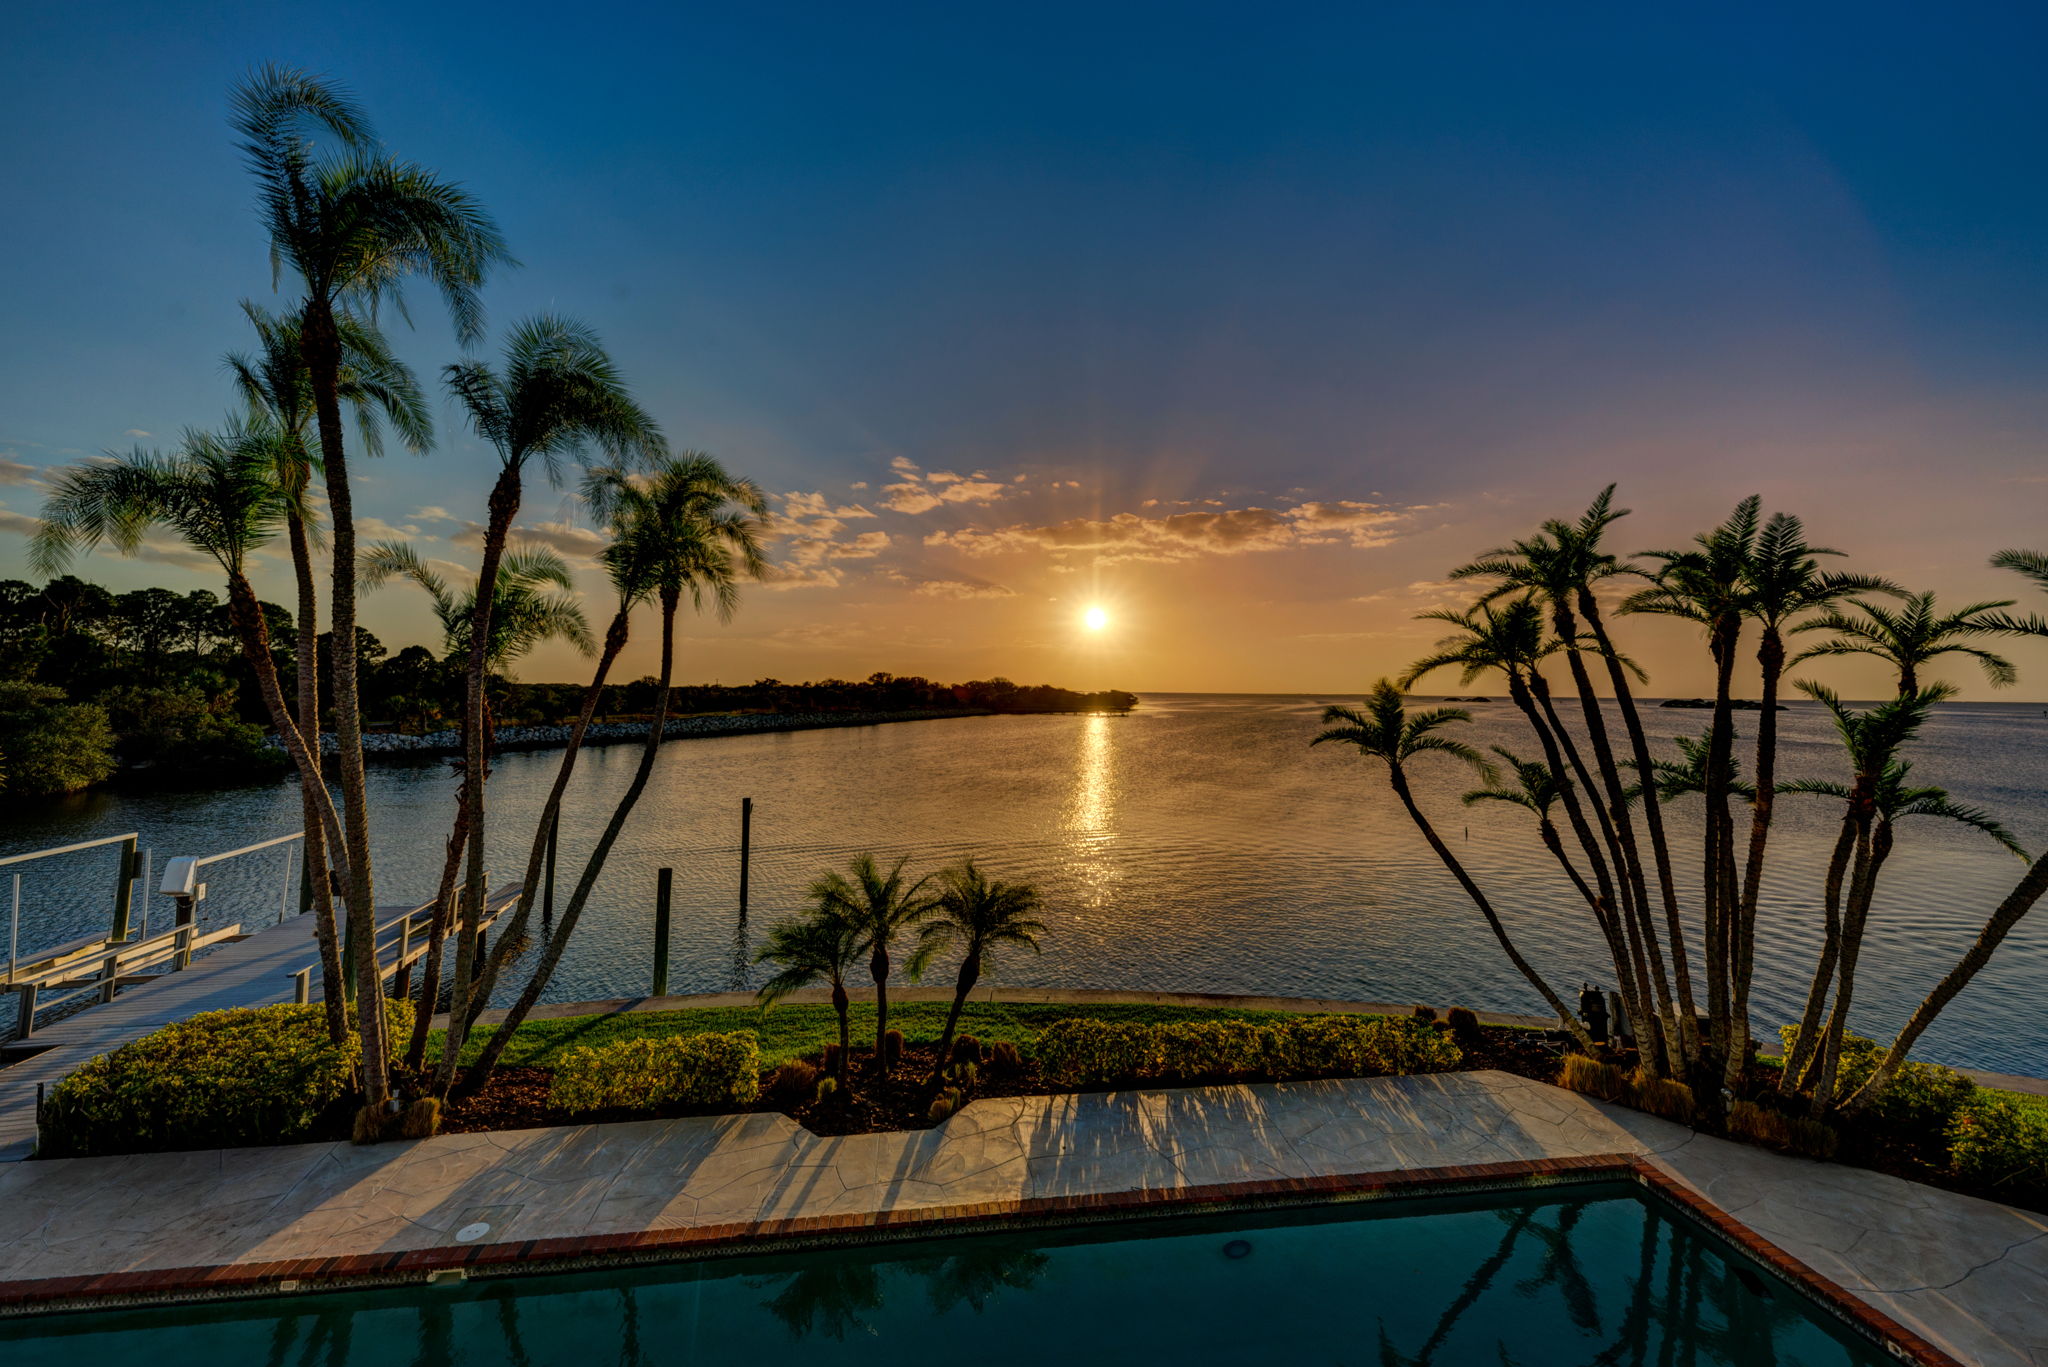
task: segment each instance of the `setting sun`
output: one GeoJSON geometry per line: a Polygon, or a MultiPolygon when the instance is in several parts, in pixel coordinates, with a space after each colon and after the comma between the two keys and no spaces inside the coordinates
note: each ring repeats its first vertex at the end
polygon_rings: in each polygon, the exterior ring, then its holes
{"type": "Polygon", "coordinates": [[[1090,606],[1083,613],[1082,620],[1084,627],[1090,632],[1099,632],[1105,629],[1109,620],[1106,610],[1100,606],[1090,606]]]}

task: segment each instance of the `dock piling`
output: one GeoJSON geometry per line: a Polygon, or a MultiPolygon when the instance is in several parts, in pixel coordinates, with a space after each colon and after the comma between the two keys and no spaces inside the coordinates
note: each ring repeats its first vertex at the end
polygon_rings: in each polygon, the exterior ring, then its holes
{"type": "Polygon", "coordinates": [[[111,942],[122,942],[130,938],[130,918],[132,902],[133,883],[139,872],[137,855],[138,837],[132,834],[122,838],[119,844],[120,855],[118,863],[112,922],[109,938],[111,942]]]}
{"type": "Polygon", "coordinates": [[[651,996],[666,996],[668,989],[673,869],[665,867],[658,870],[654,938],[654,957],[651,996]]]}
{"type": "Polygon", "coordinates": [[[751,816],[753,805],[752,797],[744,797],[742,801],[738,906],[739,917],[744,921],[748,912],[751,816]]]}

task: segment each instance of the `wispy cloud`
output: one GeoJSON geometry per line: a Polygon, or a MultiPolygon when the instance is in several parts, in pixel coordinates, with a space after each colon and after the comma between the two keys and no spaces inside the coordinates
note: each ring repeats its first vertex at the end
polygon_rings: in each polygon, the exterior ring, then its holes
{"type": "Polygon", "coordinates": [[[932,532],[924,544],[953,549],[976,557],[1036,551],[1058,557],[1086,554],[1107,562],[1122,560],[1177,562],[1209,555],[1231,555],[1345,543],[1358,547],[1380,546],[1392,540],[1403,512],[1381,505],[1347,500],[1302,504],[1290,509],[1250,507],[1212,512],[1188,512],[1149,517],[1127,512],[1104,519],[1076,518],[1052,524],[932,532]]]}
{"type": "Polygon", "coordinates": [[[43,488],[43,468],[14,459],[12,452],[0,452],[0,484],[43,488]]]}
{"type": "Polygon", "coordinates": [[[923,596],[966,600],[1007,598],[1016,596],[1015,590],[999,584],[948,579],[935,579],[917,582],[912,591],[923,596]]]}
{"type": "Polygon", "coordinates": [[[153,432],[137,428],[125,429],[123,435],[132,438],[146,438],[152,436],[153,432]]]}

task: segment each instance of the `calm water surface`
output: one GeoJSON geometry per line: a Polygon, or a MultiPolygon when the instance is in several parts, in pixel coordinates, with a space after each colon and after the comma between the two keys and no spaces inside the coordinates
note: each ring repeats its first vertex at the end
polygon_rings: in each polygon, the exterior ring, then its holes
{"type": "MultiPolygon", "coordinates": [[[[1377,770],[1337,747],[1309,748],[1325,697],[1149,695],[1130,716],[985,717],[685,742],[668,747],[550,993],[558,1000],[636,995],[648,990],[655,869],[676,868],[677,923],[671,991],[719,991],[761,980],[750,954],[765,925],[797,908],[807,880],[864,849],[930,869],[972,853],[995,876],[1033,880],[1045,895],[1046,953],[1002,961],[997,984],[1245,992],[1539,1008],[1400,810],[1377,770]],[[755,798],[751,922],[736,918],[740,798],[755,798]]],[[[2022,871],[2019,861],[1976,832],[1921,818],[1903,823],[1878,902],[1859,985],[1858,1028],[1879,1032],[1903,1019],[2022,871]]],[[[1454,764],[1423,761],[1415,772],[1424,805],[1488,888],[1528,952],[1562,990],[1607,975],[1584,913],[1522,814],[1492,803],[1468,812],[1457,799],[1470,784],[1454,764]]],[[[299,827],[295,784],[203,794],[95,796],[6,815],[0,853],[137,829],[157,857],[228,849],[299,827]]],[[[2048,718],[2038,704],[1945,706],[1923,734],[1914,776],[1993,811],[2034,851],[2048,845],[2048,718]]],[[[2048,1076],[2048,1023],[2036,1006],[2048,977],[2048,908],[2024,924],[1926,1040],[1925,1056],[1961,1064],[2048,1076]]],[[[1839,816],[1832,800],[1783,797],[1759,932],[1758,1020],[1772,1025],[1796,1011],[1818,941],[1820,876],[1839,816]]],[[[431,895],[456,785],[445,767],[372,769],[380,902],[420,901],[431,895]]],[[[36,865],[23,881],[23,948],[100,928],[104,903],[88,907],[78,889],[111,862],[99,854],[62,869],[36,865]]],[[[636,762],[636,747],[586,752],[563,819],[562,898],[636,762]]],[[[493,878],[511,877],[525,850],[506,837],[530,829],[557,757],[542,753],[505,756],[493,782],[493,878]]],[[[209,870],[208,924],[275,920],[280,862],[273,851],[209,870]]],[[[1839,750],[1819,709],[1800,703],[1780,717],[1786,774],[1839,777],[1839,750]]],[[[1505,702],[1474,705],[1467,740],[1535,751],[1505,702]]],[[[1653,709],[1646,718],[1666,736],[1703,729],[1704,713],[1653,709]]],[[[1680,854],[1692,862],[1697,807],[1675,814],[1680,854]]]]}
{"type": "Polygon", "coordinates": [[[1707,1367],[1870,1367],[1890,1359],[1820,1316],[1794,1290],[1629,1190],[1587,1188],[1567,1193],[1392,1201],[1307,1215],[1188,1219],[1099,1227],[1088,1232],[1016,1234],[582,1274],[137,1312],[63,1316],[0,1325],[0,1354],[23,1367],[147,1359],[158,1367],[390,1367],[740,1364],[785,1360],[905,1367],[973,1361],[994,1367],[1162,1362],[1202,1365],[1286,1362],[1346,1367],[1431,1361],[1446,1367],[1575,1367],[1588,1362],[1681,1363],[1707,1367]]]}

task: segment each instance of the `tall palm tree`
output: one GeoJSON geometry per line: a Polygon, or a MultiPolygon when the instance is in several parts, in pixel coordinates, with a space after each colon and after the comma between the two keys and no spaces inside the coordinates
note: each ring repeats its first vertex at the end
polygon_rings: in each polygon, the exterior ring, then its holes
{"type": "MultiPolygon", "coordinates": [[[[2010,893],[1997,906],[1970,947],[1916,1009],[1861,1089],[1843,1102],[1843,1109],[1853,1114],[1868,1107],[1881,1094],[1905,1062],[1912,1047],[1953,1000],[1983,970],[2013,928],[2024,918],[2048,891],[2048,858],[2036,858],[2010,893]]],[[[1992,566],[2016,571],[2048,591],[2048,554],[2009,548],[1992,556],[1992,566]]],[[[2036,615],[2018,619],[1994,615],[1982,623],[2001,634],[2048,635],[2048,622],[2036,615]]]]}
{"type": "MultiPolygon", "coordinates": [[[[589,627],[573,592],[573,580],[567,562],[551,548],[514,546],[497,562],[494,593],[495,609],[486,625],[484,648],[488,676],[504,674],[514,662],[547,640],[562,640],[587,657],[595,651],[589,627]]],[[[364,550],[359,579],[372,590],[393,577],[407,578],[427,593],[443,633],[444,655],[468,660],[476,619],[477,584],[458,593],[407,544],[379,541],[364,550]]],[[[408,1050],[408,1063],[416,1069],[424,1058],[425,1031],[437,1004],[443,969],[443,948],[451,925],[462,854],[472,846],[465,782],[449,839],[427,939],[415,1033],[408,1050]]],[[[494,747],[495,724],[486,698],[481,724],[485,765],[494,747]]],[[[464,947],[458,944],[458,966],[465,961],[464,947]]],[[[465,735],[465,767],[471,748],[465,735]]]]}
{"type": "Polygon", "coordinates": [[[1919,669],[1943,655],[1958,654],[1977,660],[1993,687],[2009,686],[2017,680],[2017,670],[2008,659],[1970,642],[2001,631],[1997,610],[2013,606],[2013,599],[1978,602],[1947,613],[1937,612],[1932,592],[1909,596],[1898,610],[1856,598],[1849,603],[1860,616],[1831,608],[1794,628],[1799,632],[1826,631],[1837,633],[1835,637],[1804,649],[1788,663],[1795,665],[1814,658],[1861,655],[1883,659],[1898,672],[1898,695],[1906,698],[1919,690],[1919,669]]]}
{"type": "MultiPolygon", "coordinates": [[[[622,472],[586,483],[588,507],[613,528],[616,563],[631,565],[634,579],[658,605],[662,625],[656,709],[635,772],[592,852],[562,914],[518,998],[465,1077],[466,1089],[480,1087],[553,975],[625,823],[644,790],[662,742],[673,678],[675,621],[685,595],[700,611],[708,602],[723,621],[735,610],[741,580],[761,577],[767,566],[761,547],[766,507],[765,498],[752,482],[732,477],[717,460],[698,452],[662,460],[650,474],[635,478],[622,472]]],[[[450,1039],[467,1031],[505,960],[494,955],[471,1002],[454,1004],[450,1018],[450,1039]]],[[[500,954],[524,926],[523,915],[530,906],[535,861],[530,856],[528,885],[510,933],[500,936],[500,954]]],[[[435,1086],[444,1091],[452,1083],[455,1053],[445,1049],[435,1086]]]]}
{"type": "Polygon", "coordinates": [[[1034,885],[988,879],[971,858],[939,874],[939,890],[930,913],[922,922],[910,969],[916,978],[942,953],[957,951],[960,955],[952,1000],[942,1034],[932,1079],[934,1085],[949,1063],[965,1001],[982,976],[993,970],[993,956],[998,949],[1018,948],[1040,953],[1039,938],[1047,929],[1036,917],[1041,901],[1034,885]]]}
{"type": "MultiPolygon", "coordinates": [[[[227,577],[230,622],[283,745],[298,771],[312,811],[305,838],[339,837],[339,820],[320,772],[316,729],[309,735],[295,722],[279,684],[266,620],[246,572],[247,556],[273,538],[291,509],[303,514],[302,488],[295,494],[279,482],[277,446],[283,438],[275,428],[230,425],[223,434],[188,433],[180,450],[168,455],[139,449],[128,456],[65,471],[47,494],[31,555],[40,573],[57,574],[78,554],[106,541],[124,554],[137,551],[150,527],[165,527],[215,560],[227,577]]],[[[308,862],[323,977],[323,998],[331,1036],[339,1043],[348,1030],[335,913],[322,862],[308,862]]]]}
{"type": "Polygon", "coordinates": [[[1490,778],[1490,766],[1471,746],[1436,732],[1446,724],[1470,722],[1470,712],[1449,707],[1409,715],[1399,689],[1388,678],[1377,681],[1363,711],[1340,706],[1327,707],[1323,718],[1326,728],[1310,744],[1342,743],[1354,746],[1363,757],[1385,763],[1391,786],[1419,831],[1480,912],[1509,960],[1589,1052],[1592,1041],[1559,996],[1520,952],[1489,900],[1416,804],[1408,779],[1407,766],[1421,755],[1443,755],[1463,762],[1490,778]]]}
{"type": "Polygon", "coordinates": [[[809,913],[771,927],[755,961],[775,963],[779,970],[758,990],[757,999],[764,1009],[783,997],[822,980],[830,984],[832,1002],[839,1024],[840,1048],[835,1073],[844,1086],[851,1049],[850,1000],[845,981],[862,954],[860,930],[852,922],[837,913],[814,907],[809,913]]]}
{"type": "MultiPolygon", "coordinates": [[[[643,462],[663,454],[666,445],[653,418],[633,400],[612,359],[594,333],[580,324],[545,315],[523,321],[510,332],[500,368],[472,361],[449,365],[444,371],[450,391],[466,411],[472,427],[498,454],[501,469],[490,493],[467,651],[463,817],[468,833],[468,876],[463,885],[453,1001],[456,1012],[467,1011],[474,965],[470,953],[487,890],[483,886],[486,839],[484,720],[497,571],[522,499],[526,467],[537,462],[551,481],[559,481],[563,462],[596,450],[615,461],[643,462]]],[[[460,1037],[462,1028],[451,1025],[451,1037],[460,1037]]]]}
{"type": "Polygon", "coordinates": [[[888,1008],[887,987],[892,965],[890,950],[897,935],[933,911],[934,899],[925,892],[930,876],[911,881],[906,874],[908,856],[901,858],[884,874],[871,853],[855,855],[846,874],[830,870],[813,881],[806,895],[818,912],[835,914],[854,925],[869,956],[869,970],[876,987],[876,1012],[874,1058],[878,1075],[887,1077],[891,1062],[887,1054],[888,1008]]]}
{"type": "Polygon", "coordinates": [[[1786,1062],[1780,1086],[1788,1092],[1815,1078],[1815,1106],[1823,1106],[1831,1095],[1867,914],[1866,882],[1888,854],[1891,832],[1878,807],[1881,786],[1901,750],[1917,732],[1934,706],[1955,692],[1949,685],[1934,685],[1858,712],[1847,706],[1831,688],[1801,680],[1796,686],[1828,710],[1848,761],[1852,779],[1841,794],[1846,807],[1824,880],[1824,937],[1821,955],[1810,987],[1797,1042],[1786,1062]],[[1836,1001],[1828,1032],[1821,1032],[1821,1020],[1831,989],[1836,1001]]]}
{"type": "MultiPolygon", "coordinates": [[[[1748,579],[1760,521],[1761,499],[1754,495],[1742,500],[1724,523],[1696,537],[1690,549],[1642,552],[1644,558],[1658,562],[1651,587],[1628,597],[1621,611],[1679,617],[1702,627],[1715,671],[1714,705],[1701,766],[1701,794],[1705,803],[1702,904],[1710,1038],[1724,1060],[1739,1059],[1747,1036],[1746,1023],[1734,1019],[1732,970],[1739,938],[1734,915],[1739,897],[1735,873],[1733,819],[1729,807],[1734,736],[1732,681],[1742,626],[1751,609],[1748,579]]],[[[1641,776],[1643,791],[1658,785],[1654,774],[1641,776]]]]}
{"type": "MultiPolygon", "coordinates": [[[[1820,557],[1840,556],[1843,552],[1808,544],[1800,517],[1776,512],[1761,528],[1746,562],[1747,611],[1761,627],[1756,656],[1760,672],[1759,708],[1754,753],[1754,792],[1750,830],[1735,921],[1734,1014],[1746,1031],[1754,963],[1754,935],[1762,877],[1775,806],[1778,699],[1787,660],[1785,635],[1803,614],[1831,610],[1851,594],[1879,593],[1904,596],[1898,585],[1875,575],[1822,571],[1820,557]]],[[[1744,1042],[1730,1063],[1733,1067],[1747,1046],[1744,1042]]]]}
{"type": "MultiPolygon", "coordinates": [[[[355,944],[374,944],[375,909],[357,673],[356,536],[341,413],[342,315],[373,314],[381,303],[398,303],[405,279],[424,276],[439,290],[465,346],[482,332],[481,284],[492,267],[511,261],[494,222],[473,196],[424,169],[381,154],[361,107],[338,85],[296,69],[264,65],[237,84],[231,95],[232,119],[247,166],[257,182],[259,216],[268,238],[274,277],[295,276],[302,292],[294,306],[312,395],[332,527],[331,660],[349,885],[348,913],[355,944]]],[[[382,1012],[364,1011],[361,1026],[364,1115],[379,1118],[389,1091],[382,1012]]],[[[378,1000],[382,982],[367,952],[355,967],[360,996],[378,1000]]]]}
{"type": "MultiPolygon", "coordinates": [[[[314,402],[296,317],[274,315],[245,299],[242,306],[258,337],[255,353],[230,353],[224,361],[253,422],[276,431],[277,481],[286,495],[285,526],[297,593],[296,700],[298,718],[316,758],[320,752],[319,611],[312,553],[319,538],[316,525],[302,514],[318,459],[313,448],[314,402]]],[[[381,451],[381,421],[389,423],[411,450],[422,453],[431,445],[431,417],[410,369],[394,356],[375,327],[344,313],[336,319],[342,354],[337,396],[354,411],[366,450],[381,451]]],[[[326,781],[318,772],[301,776],[306,835],[306,867],[324,882],[331,855],[310,785],[326,781]]],[[[326,979],[323,962],[323,997],[343,997],[343,983],[326,979]]]]}
{"type": "Polygon", "coordinates": [[[1512,543],[1453,570],[1451,577],[1493,579],[1488,598],[1523,592],[1535,592],[1550,609],[1554,634],[1564,646],[1622,860],[1622,870],[1634,905],[1638,907],[1660,1010],[1674,1019],[1677,1062],[1689,1064],[1696,1047],[1696,1005],[1669,847],[1653,785],[1640,803],[1643,822],[1658,880],[1667,945],[1660,949],[1641,852],[1625,790],[1629,786],[1616,763],[1604,712],[1581,656],[1589,646],[1605,663],[1609,686],[1629,741],[1639,782],[1654,773],[1654,762],[1630,683],[1631,666],[1607,635],[1596,593],[1605,580],[1639,572],[1602,547],[1607,529],[1629,511],[1613,507],[1614,485],[1608,485],[1577,520],[1549,519],[1535,536],[1512,543]],[[1668,983],[1663,969],[1667,953],[1671,971],[1668,983]]]}

